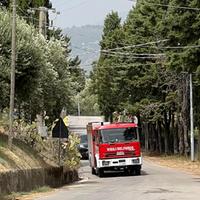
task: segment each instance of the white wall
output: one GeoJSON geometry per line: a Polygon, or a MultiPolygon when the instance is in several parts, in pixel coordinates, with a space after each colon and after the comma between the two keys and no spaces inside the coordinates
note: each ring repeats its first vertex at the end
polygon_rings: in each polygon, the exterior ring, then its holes
{"type": "Polygon", "coordinates": [[[82,135],[82,134],[86,134],[86,127],[88,123],[93,122],[102,122],[104,121],[104,117],[102,116],[69,116],[69,128],[70,132],[72,132],[82,135]]]}

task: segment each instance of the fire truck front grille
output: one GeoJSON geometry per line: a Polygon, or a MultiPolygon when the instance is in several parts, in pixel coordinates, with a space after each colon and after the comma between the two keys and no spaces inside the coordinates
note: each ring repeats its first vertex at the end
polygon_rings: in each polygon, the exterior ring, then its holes
{"type": "Polygon", "coordinates": [[[107,158],[116,157],[114,158],[119,157],[133,157],[135,155],[134,152],[124,152],[123,156],[122,154],[120,155],[119,156],[117,152],[112,153],[108,152],[110,153],[105,153],[105,157],[107,158]]]}

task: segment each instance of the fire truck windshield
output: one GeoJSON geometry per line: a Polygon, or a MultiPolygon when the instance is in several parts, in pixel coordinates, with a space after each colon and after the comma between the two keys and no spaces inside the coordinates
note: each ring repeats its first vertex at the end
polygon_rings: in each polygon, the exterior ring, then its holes
{"type": "Polygon", "coordinates": [[[100,131],[100,143],[114,143],[130,141],[134,141],[138,139],[137,132],[137,128],[123,128],[119,129],[105,129],[100,131]]]}

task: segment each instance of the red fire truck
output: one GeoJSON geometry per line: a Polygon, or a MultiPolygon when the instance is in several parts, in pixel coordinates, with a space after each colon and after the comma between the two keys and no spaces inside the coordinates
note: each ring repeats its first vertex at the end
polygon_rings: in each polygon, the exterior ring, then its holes
{"type": "Polygon", "coordinates": [[[111,123],[103,122],[99,123],[95,122],[93,123],[89,123],[87,127],[88,143],[89,158],[92,174],[96,174],[100,177],[102,177],[105,171],[118,170],[123,170],[129,174],[140,175],[141,171],[142,161],[140,146],[139,135],[138,131],[137,124],[133,123],[111,123]]]}

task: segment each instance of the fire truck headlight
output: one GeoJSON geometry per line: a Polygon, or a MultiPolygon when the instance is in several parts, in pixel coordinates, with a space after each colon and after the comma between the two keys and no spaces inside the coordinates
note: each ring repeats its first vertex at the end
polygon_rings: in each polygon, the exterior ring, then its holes
{"type": "Polygon", "coordinates": [[[133,159],[132,161],[134,164],[138,164],[140,161],[140,159],[138,157],[137,159],[133,159]]]}
{"type": "Polygon", "coordinates": [[[109,166],[110,162],[111,161],[102,161],[102,165],[105,166],[109,166]]]}

